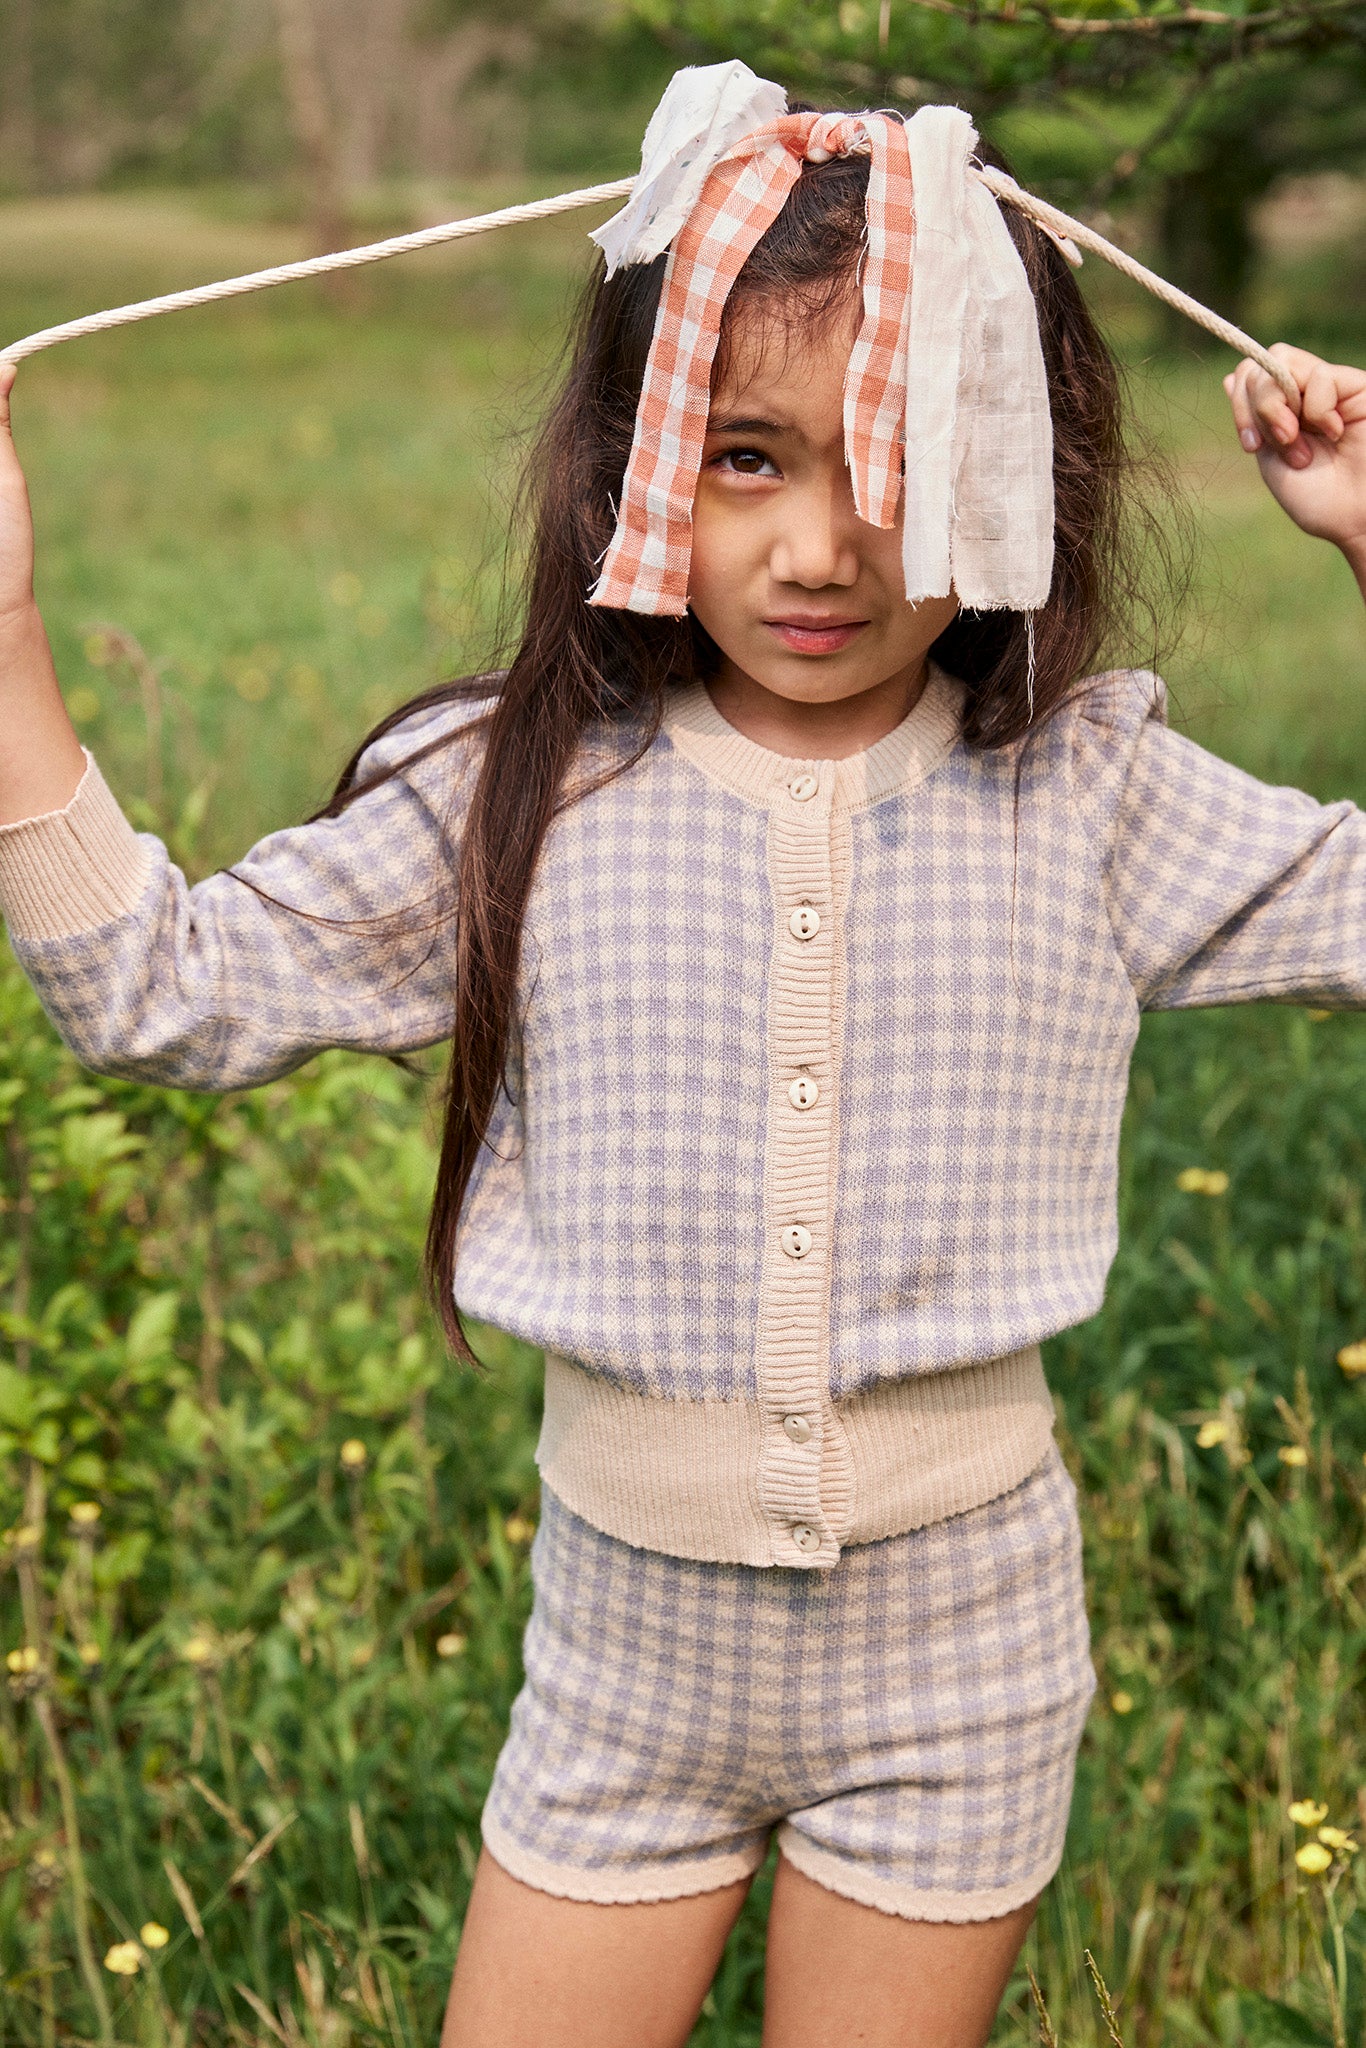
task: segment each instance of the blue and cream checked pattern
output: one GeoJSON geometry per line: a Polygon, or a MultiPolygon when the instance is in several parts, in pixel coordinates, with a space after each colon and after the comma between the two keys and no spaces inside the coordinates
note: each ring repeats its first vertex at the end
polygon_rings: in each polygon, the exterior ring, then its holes
{"type": "Polygon", "coordinates": [[[784,1854],[811,1878],[862,1903],[915,1919],[965,1921],[995,1917],[1036,1896],[1057,1868],[1067,1824],[1076,1749],[1093,1689],[1074,1489],[1056,1449],[1033,1476],[997,1501],[916,1532],[848,1549],[830,1573],[697,1563],[630,1547],[591,1528],[547,1491],[532,1560],[537,1598],[525,1642],[526,1676],[483,1817],[490,1854],[523,1882],[568,1898],[613,1903],[674,1898],[731,1884],[759,1866],[775,1825],[784,1854]]]}
{"type": "MultiPolygon", "coordinates": [[[[521,1064],[470,1192],[456,1277],[460,1305],[556,1355],[559,1441],[611,1445],[614,1457],[543,1472],[593,1526],[651,1549],[743,1563],[832,1568],[851,1533],[890,1535],[1005,1493],[1040,1463],[1051,1421],[1034,1346],[1098,1308],[1115,1246],[1117,1137],[1140,1010],[1259,998],[1366,1006],[1366,820],[1355,808],[1261,785],[1166,729],[1156,679],[1130,672],[1099,679],[1018,749],[971,753],[959,739],[962,687],[937,673],[902,726],[866,753],[841,762],[785,760],[735,733],[699,684],[676,697],[658,738],[628,772],[563,813],[552,828],[527,909],[521,1064]],[[730,1421],[752,1453],[745,1487],[715,1447],[730,1421]]],[[[366,771],[427,751],[336,819],[272,834],[230,874],[188,888],[157,840],[132,834],[93,766],[67,810],[0,831],[0,887],[16,948],[60,1031],[91,1067],[172,1085],[228,1089],[269,1079],[331,1044],[389,1052],[441,1041],[452,1015],[452,870],[478,745],[466,706],[420,714],[374,748],[366,771]]]]}

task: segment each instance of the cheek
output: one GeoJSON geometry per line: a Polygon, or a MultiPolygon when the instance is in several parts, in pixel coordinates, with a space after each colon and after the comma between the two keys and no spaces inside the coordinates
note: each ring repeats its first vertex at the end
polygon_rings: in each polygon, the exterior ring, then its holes
{"type": "Polygon", "coordinates": [[[694,506],[689,587],[694,608],[725,611],[739,604],[751,580],[759,553],[755,522],[741,517],[736,509],[701,488],[694,506]]]}

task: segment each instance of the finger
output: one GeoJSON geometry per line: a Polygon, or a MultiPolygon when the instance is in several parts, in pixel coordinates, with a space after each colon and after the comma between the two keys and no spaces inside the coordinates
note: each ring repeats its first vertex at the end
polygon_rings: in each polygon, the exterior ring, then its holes
{"type": "Polygon", "coordinates": [[[1340,390],[1337,374],[1333,367],[1324,362],[1316,360],[1303,387],[1301,418],[1304,426],[1331,441],[1339,441],[1344,431],[1344,422],[1339,409],[1340,390]]]}
{"type": "Polygon", "coordinates": [[[1262,437],[1257,425],[1248,392],[1248,376],[1256,367],[1246,358],[1224,381],[1224,387],[1229,397],[1235,425],[1242,447],[1249,453],[1256,453],[1262,447],[1262,437]]]}
{"type": "Polygon", "coordinates": [[[1258,365],[1251,365],[1247,383],[1248,396],[1254,424],[1265,442],[1282,449],[1294,442],[1300,435],[1300,419],[1298,410],[1292,405],[1273,378],[1258,365]]]}

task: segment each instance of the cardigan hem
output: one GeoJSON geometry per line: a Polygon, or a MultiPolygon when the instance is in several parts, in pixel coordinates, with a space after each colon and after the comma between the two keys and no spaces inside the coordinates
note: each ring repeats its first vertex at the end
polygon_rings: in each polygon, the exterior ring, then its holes
{"type": "Polygon", "coordinates": [[[830,1540],[808,1558],[793,1544],[789,1519],[766,1508],[760,1477],[768,1438],[782,1420],[767,1420],[757,1400],[689,1400],[640,1395],[554,1352],[546,1355],[545,1411],[536,1459],[544,1482],[574,1513],[604,1533],[639,1548],[702,1561],[818,1570],[833,1567],[842,1546],[882,1540],[977,1507],[1013,1489],[1039,1467],[1051,1445],[1054,1413],[1037,1346],[986,1363],[904,1377],[829,1404],[821,1423],[837,1428],[844,1440],[848,1493],[830,1540]]]}

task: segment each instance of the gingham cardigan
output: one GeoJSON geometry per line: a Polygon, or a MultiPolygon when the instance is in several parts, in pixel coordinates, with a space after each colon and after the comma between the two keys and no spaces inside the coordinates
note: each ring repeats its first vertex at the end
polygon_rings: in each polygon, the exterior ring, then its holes
{"type": "MultiPolygon", "coordinates": [[[[1116,1153],[1139,1011],[1269,998],[1366,1007],[1366,818],[1352,806],[1262,785],[1167,729],[1155,679],[1126,672],[1101,680],[1018,751],[972,752],[960,743],[961,687],[938,674],[900,728],[843,762],[783,759],[736,733],[698,685],[674,701],[661,734],[632,769],[561,815],[550,831],[527,912],[521,1056],[472,1186],[458,1250],[459,1303],[549,1352],[540,1468],[556,1495],[606,1534],[676,1555],[759,1564],[828,1567],[841,1547],[917,1527],[1005,1493],[1045,1456],[1053,1417],[1036,1345],[1097,1309],[1116,1242],[1116,1153]]],[[[366,773],[451,730],[455,736],[335,818],[269,836],[230,874],[188,888],[157,839],[132,833],[93,764],[68,808],[0,832],[0,886],[15,947],[60,1032],[90,1067],[194,1090],[244,1088],[285,1072],[327,1045],[389,1052],[437,1043],[450,1029],[453,944],[438,924],[478,740],[456,731],[469,711],[423,713],[374,747],[366,773]],[[399,942],[363,922],[415,907],[414,936],[399,942]]]]}

